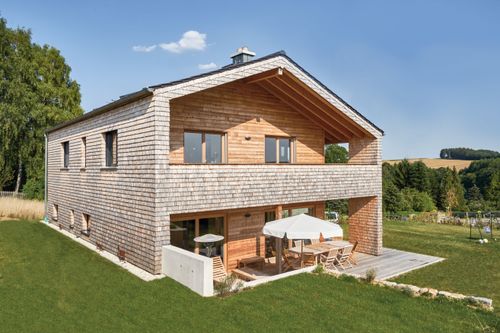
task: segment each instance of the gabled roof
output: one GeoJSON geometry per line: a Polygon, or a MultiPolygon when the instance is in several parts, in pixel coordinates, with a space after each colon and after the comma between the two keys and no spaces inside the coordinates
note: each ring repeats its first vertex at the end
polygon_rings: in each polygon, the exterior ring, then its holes
{"type": "Polygon", "coordinates": [[[244,63],[228,65],[216,70],[165,83],[153,85],[132,93],[120,96],[118,100],[112,102],[88,112],[76,118],[58,125],[48,130],[47,133],[49,133],[90,118],[146,97],[153,95],[155,90],[171,87],[207,77],[213,76],[224,72],[252,65],[275,58],[281,57],[287,60],[309,78],[326,91],[346,107],[365,121],[383,136],[383,131],[360,113],[326,86],[299,65],[292,59],[286,55],[285,51],[279,51],[244,63]]]}

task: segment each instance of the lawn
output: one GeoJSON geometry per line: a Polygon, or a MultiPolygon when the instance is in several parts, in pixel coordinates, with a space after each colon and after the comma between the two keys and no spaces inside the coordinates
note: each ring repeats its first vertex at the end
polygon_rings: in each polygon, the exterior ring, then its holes
{"type": "MultiPolygon", "coordinates": [[[[340,280],[324,275],[303,274],[244,291],[228,298],[202,298],[168,278],[151,282],[144,282],[56,232],[37,222],[17,221],[0,222],[0,327],[2,332],[103,332],[204,331],[248,331],[252,332],[279,331],[398,332],[481,332],[484,325],[499,328],[499,318],[494,314],[468,308],[464,305],[443,300],[431,300],[409,297],[400,292],[345,279],[340,280]]],[[[395,227],[389,226],[389,242],[406,239],[395,227]]],[[[412,274],[404,279],[411,281],[412,274]]]]}
{"type": "MultiPolygon", "coordinates": [[[[417,270],[396,279],[395,281],[413,284],[424,287],[432,287],[438,289],[458,292],[469,295],[483,296],[493,299],[496,314],[500,316],[500,237],[497,241],[486,244],[480,244],[469,239],[469,231],[468,227],[407,222],[384,222],[384,246],[447,258],[443,262],[417,270]]],[[[500,236],[500,231],[496,233],[500,236]]]]}

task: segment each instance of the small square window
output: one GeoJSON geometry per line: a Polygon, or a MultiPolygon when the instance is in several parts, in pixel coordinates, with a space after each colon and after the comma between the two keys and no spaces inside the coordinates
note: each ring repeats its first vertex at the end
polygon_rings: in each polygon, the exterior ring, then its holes
{"type": "Polygon", "coordinates": [[[52,219],[55,221],[59,220],[58,219],[58,206],[57,204],[53,204],[52,215],[52,219]]]}
{"type": "Polygon", "coordinates": [[[70,229],[74,229],[74,210],[70,210],[70,229]]]}
{"type": "Polygon", "coordinates": [[[81,233],[86,236],[90,236],[91,226],[91,222],[90,215],[83,213],[82,216],[82,228],[81,233]]]}

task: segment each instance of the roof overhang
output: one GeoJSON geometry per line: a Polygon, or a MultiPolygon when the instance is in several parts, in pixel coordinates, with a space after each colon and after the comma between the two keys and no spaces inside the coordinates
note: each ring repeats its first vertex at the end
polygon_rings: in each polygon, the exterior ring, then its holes
{"type": "Polygon", "coordinates": [[[285,104],[304,116],[305,118],[309,119],[324,130],[327,143],[336,143],[347,142],[356,137],[374,137],[372,133],[358,123],[336,107],[286,69],[280,67],[246,78],[243,81],[249,84],[255,84],[259,86],[281,100],[285,104]]]}

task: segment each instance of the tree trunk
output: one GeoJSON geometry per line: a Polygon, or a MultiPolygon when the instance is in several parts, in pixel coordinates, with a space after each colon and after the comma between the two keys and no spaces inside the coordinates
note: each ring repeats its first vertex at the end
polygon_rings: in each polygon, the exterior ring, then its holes
{"type": "Polygon", "coordinates": [[[22,162],[20,157],[19,155],[18,165],[18,169],[16,182],[15,193],[18,193],[20,189],[22,174],[22,162]]]}

